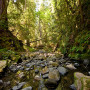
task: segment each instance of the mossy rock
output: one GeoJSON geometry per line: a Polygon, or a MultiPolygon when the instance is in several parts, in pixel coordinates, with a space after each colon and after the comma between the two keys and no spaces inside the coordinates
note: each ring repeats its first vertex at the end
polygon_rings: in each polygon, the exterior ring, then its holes
{"type": "Polygon", "coordinates": [[[90,76],[87,76],[81,73],[77,72],[75,72],[74,75],[74,81],[75,79],[74,83],[77,90],[90,90],[90,76]]]}
{"type": "Polygon", "coordinates": [[[21,60],[21,56],[17,55],[12,55],[11,58],[12,61],[19,62],[17,61],[21,60]]]}

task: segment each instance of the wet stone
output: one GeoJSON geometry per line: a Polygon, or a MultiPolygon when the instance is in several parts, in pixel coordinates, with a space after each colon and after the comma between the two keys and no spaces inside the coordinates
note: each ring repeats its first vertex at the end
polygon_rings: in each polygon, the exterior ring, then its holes
{"type": "Polygon", "coordinates": [[[76,67],[79,67],[80,66],[79,63],[74,63],[75,68],[76,67]]]}
{"type": "Polygon", "coordinates": [[[20,67],[20,70],[24,70],[24,67],[20,67]]]}
{"type": "Polygon", "coordinates": [[[39,75],[36,75],[34,79],[38,81],[42,79],[41,78],[39,75]]]}
{"type": "Polygon", "coordinates": [[[66,65],[67,68],[71,70],[75,70],[76,69],[73,64],[68,64],[70,65],[66,65]]]}
{"type": "Polygon", "coordinates": [[[36,68],[35,73],[38,74],[39,72],[38,68],[37,70],[36,68]]]}
{"type": "Polygon", "coordinates": [[[41,67],[44,68],[46,66],[43,64],[41,64],[41,67]]]}
{"type": "Polygon", "coordinates": [[[12,90],[20,90],[26,83],[27,82],[22,82],[20,83],[16,86],[13,87],[12,90]]]}
{"type": "Polygon", "coordinates": [[[26,68],[25,71],[29,71],[30,69],[31,68],[26,68]]]}
{"type": "Polygon", "coordinates": [[[62,67],[59,67],[57,68],[59,72],[61,75],[65,75],[68,71],[66,68],[62,67]]]}
{"type": "Polygon", "coordinates": [[[44,74],[42,77],[43,79],[47,79],[48,78],[48,74],[44,74]]]}

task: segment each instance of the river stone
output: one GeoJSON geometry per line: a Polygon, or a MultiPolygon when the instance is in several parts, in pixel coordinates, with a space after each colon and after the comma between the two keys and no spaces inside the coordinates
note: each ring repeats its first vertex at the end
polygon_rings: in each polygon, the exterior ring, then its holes
{"type": "Polygon", "coordinates": [[[44,68],[46,66],[43,64],[41,64],[41,67],[44,68]]]}
{"type": "Polygon", "coordinates": [[[62,67],[59,67],[57,68],[59,72],[61,75],[65,75],[68,71],[66,68],[62,67]]]}
{"type": "Polygon", "coordinates": [[[0,72],[3,72],[3,70],[6,66],[7,61],[6,60],[2,60],[1,62],[0,60],[0,72]]]}
{"type": "Polygon", "coordinates": [[[56,62],[51,61],[48,63],[54,67],[58,67],[60,65],[56,62]]]}
{"type": "Polygon", "coordinates": [[[31,68],[26,68],[25,71],[29,71],[30,69],[31,68]]]}
{"type": "Polygon", "coordinates": [[[16,86],[13,87],[12,90],[20,90],[26,83],[27,82],[22,82],[20,83],[16,86]]]}
{"type": "Polygon", "coordinates": [[[21,78],[23,78],[25,76],[23,72],[22,72],[20,73],[19,73],[18,77],[21,78]]]}
{"type": "Polygon", "coordinates": [[[43,79],[47,79],[48,78],[48,74],[44,74],[42,77],[43,79]]]}
{"type": "Polygon", "coordinates": [[[86,90],[90,90],[90,76],[87,76],[82,73],[78,72],[75,72],[74,75],[74,82],[76,89],[77,90],[83,90],[81,89],[86,90]]]}
{"type": "Polygon", "coordinates": [[[23,90],[32,90],[32,87],[30,86],[28,87],[21,89],[23,90]]]}
{"type": "Polygon", "coordinates": [[[45,83],[45,85],[48,89],[53,90],[58,86],[58,84],[56,80],[52,79],[48,79],[45,83]]]}
{"type": "Polygon", "coordinates": [[[90,75],[90,70],[88,73],[89,77],[90,75]]]}
{"type": "Polygon", "coordinates": [[[36,68],[35,73],[38,74],[39,72],[38,68],[37,70],[36,68]]]}
{"type": "Polygon", "coordinates": [[[41,73],[42,75],[48,73],[49,73],[49,69],[46,67],[42,69],[41,73]]]}
{"type": "Polygon", "coordinates": [[[66,61],[66,60],[62,58],[58,61],[60,61],[60,63],[65,63],[66,61]]]}
{"type": "Polygon", "coordinates": [[[81,65],[78,63],[74,63],[75,68],[76,67],[79,67],[81,65]]]}
{"type": "Polygon", "coordinates": [[[37,75],[33,78],[38,81],[42,79],[41,78],[39,75],[37,75]]]}
{"type": "Polygon", "coordinates": [[[67,68],[71,70],[75,70],[76,69],[73,64],[68,64],[70,65],[66,65],[67,68]]]}
{"type": "Polygon", "coordinates": [[[76,90],[76,88],[74,84],[73,84],[71,86],[70,84],[70,88],[73,90],[76,90]]]}
{"type": "Polygon", "coordinates": [[[18,69],[23,70],[24,70],[24,67],[21,67],[18,69]]]}
{"type": "Polygon", "coordinates": [[[17,72],[18,71],[18,67],[14,65],[12,65],[8,68],[13,72],[17,72]]]}
{"type": "Polygon", "coordinates": [[[57,69],[53,69],[53,67],[49,72],[48,78],[51,79],[58,81],[60,80],[60,75],[58,70],[57,69]]]}
{"type": "Polygon", "coordinates": [[[0,85],[4,83],[2,82],[4,81],[0,80],[0,85]]]}
{"type": "Polygon", "coordinates": [[[84,59],[83,64],[86,65],[86,66],[90,64],[90,60],[88,59],[84,59]]]}

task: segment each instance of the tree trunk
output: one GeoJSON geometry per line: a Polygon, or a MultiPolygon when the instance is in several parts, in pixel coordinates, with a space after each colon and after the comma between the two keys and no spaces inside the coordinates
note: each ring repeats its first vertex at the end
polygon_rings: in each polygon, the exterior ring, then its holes
{"type": "Polygon", "coordinates": [[[8,26],[7,13],[7,4],[8,4],[7,0],[0,0],[0,30],[8,30],[8,26]]]}

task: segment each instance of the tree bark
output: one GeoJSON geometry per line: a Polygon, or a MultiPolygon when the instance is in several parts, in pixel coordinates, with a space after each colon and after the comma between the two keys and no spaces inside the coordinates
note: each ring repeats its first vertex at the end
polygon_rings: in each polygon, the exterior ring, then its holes
{"type": "Polygon", "coordinates": [[[8,0],[0,0],[0,30],[8,30],[8,26],[7,13],[7,8],[8,0]]]}

